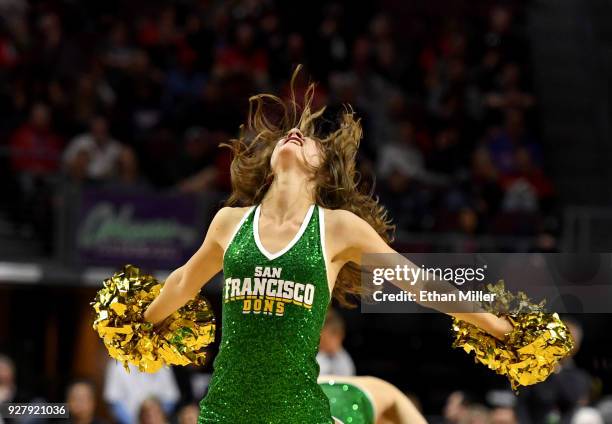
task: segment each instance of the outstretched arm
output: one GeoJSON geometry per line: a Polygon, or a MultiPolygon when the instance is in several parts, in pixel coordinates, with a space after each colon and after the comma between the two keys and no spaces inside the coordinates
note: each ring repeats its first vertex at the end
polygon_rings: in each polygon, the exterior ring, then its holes
{"type": "MultiPolygon", "coordinates": [[[[420,268],[390,247],[367,222],[350,212],[344,211],[333,211],[342,214],[334,220],[333,231],[334,239],[342,240],[342,247],[338,251],[338,258],[344,262],[353,262],[361,265],[363,254],[388,254],[377,257],[377,266],[394,268],[398,265],[416,269],[420,268]]],[[[418,294],[420,290],[435,288],[438,291],[448,293],[458,293],[457,288],[445,280],[436,279],[422,279],[413,284],[406,281],[390,281],[395,285],[403,290],[416,294],[417,302],[424,306],[435,309],[477,326],[500,340],[512,330],[512,325],[505,319],[483,311],[478,303],[462,301],[451,304],[453,311],[449,311],[451,303],[446,303],[442,305],[431,302],[420,302],[418,294]]]]}
{"type": "Polygon", "coordinates": [[[223,208],[213,218],[201,247],[197,251],[185,264],[171,273],[166,280],[158,297],[152,302],[144,313],[144,320],[155,324],[159,323],[186,303],[196,295],[202,286],[221,270],[224,251],[222,247],[228,233],[228,227],[234,229],[236,212],[230,208],[223,208]]]}

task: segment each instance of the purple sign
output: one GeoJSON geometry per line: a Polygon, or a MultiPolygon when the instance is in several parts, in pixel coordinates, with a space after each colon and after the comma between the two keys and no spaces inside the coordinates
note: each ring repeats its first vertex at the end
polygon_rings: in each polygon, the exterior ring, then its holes
{"type": "Polygon", "coordinates": [[[197,249],[202,242],[203,222],[196,197],[182,194],[165,195],[152,193],[131,193],[100,190],[86,190],[82,193],[76,230],[76,245],[78,256],[82,262],[94,265],[112,265],[118,267],[126,263],[163,269],[182,265],[197,249]]]}

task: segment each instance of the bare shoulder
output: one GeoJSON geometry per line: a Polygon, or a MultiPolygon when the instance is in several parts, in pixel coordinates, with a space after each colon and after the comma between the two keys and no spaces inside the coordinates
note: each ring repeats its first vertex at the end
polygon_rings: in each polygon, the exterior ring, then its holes
{"type": "Polygon", "coordinates": [[[213,219],[212,223],[216,226],[222,226],[224,227],[229,226],[232,228],[237,225],[240,221],[252,207],[251,206],[241,207],[233,207],[225,206],[219,210],[213,219]]]}
{"type": "Polygon", "coordinates": [[[232,234],[235,228],[245,215],[252,207],[223,207],[217,212],[212,221],[209,228],[209,233],[211,232],[216,235],[221,239],[224,239],[228,237],[232,234]]]}
{"type": "Polygon", "coordinates": [[[390,248],[377,232],[367,221],[356,214],[350,211],[338,209],[334,210],[324,209],[325,215],[325,230],[328,242],[328,251],[332,257],[359,263],[362,253],[383,253],[388,252],[390,248]]]}
{"type": "Polygon", "coordinates": [[[365,225],[369,225],[364,220],[354,213],[350,211],[342,209],[324,209],[324,213],[326,225],[326,230],[331,233],[339,235],[349,233],[352,231],[358,230],[365,225]]]}
{"type": "Polygon", "coordinates": [[[217,219],[225,223],[230,223],[234,221],[237,222],[241,220],[244,216],[252,207],[223,207],[216,214],[214,219],[217,219]]]}

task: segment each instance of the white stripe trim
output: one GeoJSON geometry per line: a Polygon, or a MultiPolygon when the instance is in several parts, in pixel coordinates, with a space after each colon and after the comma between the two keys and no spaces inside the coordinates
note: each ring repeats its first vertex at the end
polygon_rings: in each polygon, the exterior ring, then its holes
{"type": "Polygon", "coordinates": [[[344,424],[341,420],[337,418],[332,416],[333,420],[334,418],[335,424],[344,424]]]}
{"type": "Polygon", "coordinates": [[[320,240],[325,268],[326,279],[325,280],[328,286],[329,296],[329,300],[331,301],[333,291],[333,287],[330,287],[328,275],[328,268],[326,248],[325,227],[324,212],[323,207],[317,206],[319,214],[319,222],[320,240]]]}
{"type": "Polygon", "coordinates": [[[255,214],[254,218],[253,227],[254,236],[256,244],[261,253],[270,260],[273,260],[281,256],[291,249],[299,240],[305,231],[310,221],[315,206],[313,203],[309,208],[298,232],[285,248],[275,253],[271,253],[267,251],[261,242],[259,234],[259,221],[261,204],[259,204],[255,210],[255,214]]]}
{"type": "Polygon", "coordinates": [[[233,240],[236,236],[242,226],[252,211],[255,207],[256,206],[253,206],[248,209],[239,222],[236,226],[231,237],[228,242],[227,246],[225,248],[223,256],[223,260],[225,258],[225,254],[227,251],[233,240]]]}

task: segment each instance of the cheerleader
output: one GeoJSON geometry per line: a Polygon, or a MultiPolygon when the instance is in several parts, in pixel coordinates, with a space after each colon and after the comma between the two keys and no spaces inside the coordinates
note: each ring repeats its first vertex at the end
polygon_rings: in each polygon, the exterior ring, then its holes
{"type": "MultiPolygon", "coordinates": [[[[170,274],[160,294],[145,311],[144,318],[151,323],[159,323],[197,294],[203,285],[219,272],[223,272],[222,336],[208,393],[200,403],[199,423],[266,424],[333,424],[329,400],[317,382],[318,372],[316,357],[321,330],[332,296],[345,306],[350,296],[361,294],[360,271],[362,255],[370,253],[396,253],[389,245],[393,228],[383,207],[368,193],[362,191],[355,170],[355,160],[362,133],[360,122],[349,107],[344,111],[335,130],[325,133],[319,130],[323,110],[311,111],[315,87],[311,83],[299,107],[293,93],[287,102],[267,93],[251,97],[248,120],[239,137],[227,144],[233,154],[231,168],[232,192],[226,205],[213,218],[200,248],[185,264],[170,274]]],[[[452,314],[476,325],[500,339],[513,328],[507,320],[485,313],[452,314]]],[[[421,286],[416,284],[404,289],[415,290],[421,286]]]]}

